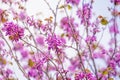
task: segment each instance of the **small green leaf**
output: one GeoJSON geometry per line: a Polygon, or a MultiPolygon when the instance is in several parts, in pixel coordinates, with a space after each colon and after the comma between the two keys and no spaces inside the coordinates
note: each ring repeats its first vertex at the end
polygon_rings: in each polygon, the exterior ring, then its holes
{"type": "Polygon", "coordinates": [[[61,9],[65,8],[65,5],[62,5],[58,8],[61,9]]]}
{"type": "Polygon", "coordinates": [[[31,60],[33,59],[29,59],[28,64],[31,68],[32,67],[36,64],[31,60]]]}
{"type": "Polygon", "coordinates": [[[101,19],[101,24],[103,25],[107,25],[108,23],[108,21],[104,18],[101,19]]]}
{"type": "Polygon", "coordinates": [[[108,71],[106,70],[105,71],[104,70],[102,74],[104,75],[107,75],[108,73],[108,71]]]}
{"type": "Polygon", "coordinates": [[[113,78],[109,78],[108,80],[115,80],[113,78]]]}
{"type": "Polygon", "coordinates": [[[71,10],[73,8],[69,5],[67,5],[68,10],[71,10]]]}

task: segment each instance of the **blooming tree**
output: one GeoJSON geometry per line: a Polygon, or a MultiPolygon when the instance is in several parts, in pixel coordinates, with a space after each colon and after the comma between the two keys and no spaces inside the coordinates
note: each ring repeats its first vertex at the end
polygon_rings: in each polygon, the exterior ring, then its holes
{"type": "MultiPolygon", "coordinates": [[[[109,18],[94,11],[95,4],[96,0],[55,0],[56,3],[54,8],[51,6],[54,6],[50,4],[51,0],[43,0],[51,12],[52,14],[43,19],[35,17],[37,16],[32,14],[32,16],[27,13],[27,9],[25,6],[29,0],[1,0],[0,11],[0,80],[18,80],[19,78],[15,76],[18,75],[15,71],[16,70],[11,68],[15,63],[22,74],[20,80],[24,78],[27,80],[116,80],[120,79],[120,38],[119,40],[120,34],[120,29],[119,25],[120,19],[120,10],[119,12],[120,4],[120,0],[107,0],[111,5],[104,8],[109,12],[110,16],[109,18]],[[108,41],[105,41],[106,36],[108,39],[108,41]],[[70,58],[69,55],[74,55],[70,58]]],[[[104,5],[104,0],[103,3],[104,5]]],[[[40,15],[42,14],[37,14],[40,15]]]]}

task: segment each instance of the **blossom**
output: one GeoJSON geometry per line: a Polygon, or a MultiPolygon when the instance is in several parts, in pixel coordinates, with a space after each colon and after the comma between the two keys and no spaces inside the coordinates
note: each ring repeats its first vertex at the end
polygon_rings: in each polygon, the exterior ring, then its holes
{"type": "MultiPolygon", "coordinates": [[[[115,9],[111,9],[113,10],[109,10],[111,11],[111,15],[116,16],[120,16],[120,14],[119,10],[115,9]]],[[[112,22],[114,19],[111,19],[112,22]]],[[[120,2],[119,1],[119,3],[120,3],[120,2]]]]}
{"type": "Polygon", "coordinates": [[[25,20],[27,15],[25,12],[26,11],[21,11],[19,14],[19,19],[21,20],[25,20]]]}
{"type": "Polygon", "coordinates": [[[17,41],[23,37],[24,35],[24,29],[18,26],[20,25],[16,24],[12,23],[14,22],[8,22],[4,24],[3,32],[4,31],[6,31],[6,35],[9,35],[9,39],[13,41],[17,41]]]}
{"type": "Polygon", "coordinates": [[[2,50],[4,45],[5,45],[4,42],[5,41],[0,40],[0,50],[2,50]]]}
{"type": "Polygon", "coordinates": [[[70,71],[74,72],[77,68],[81,68],[81,65],[79,65],[78,57],[74,57],[76,58],[70,59],[70,62],[72,64],[68,67],[69,71],[70,71]]]}
{"type": "Polygon", "coordinates": [[[92,35],[94,36],[87,36],[86,41],[87,43],[91,43],[96,41],[96,36],[92,35]]]}
{"type": "Polygon", "coordinates": [[[89,22],[89,20],[91,17],[91,6],[88,4],[84,4],[82,9],[79,8],[77,11],[78,18],[82,19],[81,20],[81,23],[86,24],[84,23],[89,22]]]}
{"type": "Polygon", "coordinates": [[[87,73],[81,72],[77,73],[79,74],[75,74],[75,80],[82,80],[86,78],[89,80],[97,80],[95,76],[90,72],[85,72],[87,73]]]}
{"type": "Polygon", "coordinates": [[[0,21],[1,23],[2,16],[1,16],[4,11],[1,9],[0,10],[0,21]]]}
{"type": "Polygon", "coordinates": [[[75,80],[80,80],[84,79],[85,75],[85,73],[81,72],[77,74],[75,74],[75,80]]]}
{"type": "Polygon", "coordinates": [[[27,50],[21,50],[22,59],[23,58],[27,58],[29,53],[27,50]]]}
{"type": "Polygon", "coordinates": [[[119,53],[115,55],[115,60],[119,67],[120,67],[120,54],[119,53]]]}
{"type": "Polygon", "coordinates": [[[112,3],[115,3],[115,5],[120,5],[120,0],[111,0],[112,3]]]}
{"type": "Polygon", "coordinates": [[[74,28],[78,27],[78,24],[74,22],[74,18],[70,17],[71,18],[65,17],[62,18],[60,24],[61,22],[61,26],[65,31],[70,32],[72,31],[71,27],[76,27],[74,28]]]}
{"type": "Polygon", "coordinates": [[[12,73],[13,75],[13,71],[9,69],[8,69],[4,72],[6,73],[6,77],[9,77],[12,73]]]}
{"type": "Polygon", "coordinates": [[[41,75],[42,77],[43,74],[43,70],[42,69],[44,62],[45,64],[44,60],[40,60],[36,63],[35,68],[38,72],[40,76],[41,75]]]}
{"type": "Polygon", "coordinates": [[[109,31],[112,33],[119,33],[119,31],[117,23],[114,23],[110,26],[109,31]]]}
{"type": "Polygon", "coordinates": [[[6,3],[11,4],[13,3],[13,0],[2,0],[3,3],[8,4],[6,3]]]}
{"type": "Polygon", "coordinates": [[[113,60],[108,60],[109,67],[113,70],[117,69],[116,68],[116,62],[113,60]]]}
{"type": "Polygon", "coordinates": [[[76,29],[78,26],[78,24],[74,22],[74,18],[70,17],[71,18],[65,17],[64,16],[61,20],[61,27],[67,34],[68,39],[69,38],[74,37],[77,41],[79,38],[79,31],[76,30],[76,29]]]}
{"type": "MultiPolygon", "coordinates": [[[[38,78],[36,77],[41,76],[42,78],[43,74],[43,69],[42,69],[44,65],[44,64],[46,61],[43,57],[42,59],[38,59],[35,64],[36,65],[32,66],[33,67],[29,70],[28,75],[34,78],[38,78]]],[[[30,60],[31,60],[31,59],[30,58],[30,60]]]]}
{"type": "Polygon", "coordinates": [[[95,76],[90,72],[87,72],[86,75],[87,79],[90,80],[97,80],[95,76]]]}
{"type": "Polygon", "coordinates": [[[74,4],[77,5],[79,4],[80,0],[66,0],[67,3],[70,3],[74,5],[74,4]]]}
{"type": "Polygon", "coordinates": [[[116,76],[117,74],[117,62],[116,61],[112,59],[108,59],[108,63],[109,67],[111,70],[109,72],[110,76],[116,76]]]}
{"type": "Polygon", "coordinates": [[[29,70],[28,74],[29,76],[34,78],[38,75],[37,70],[32,68],[32,69],[29,70]]]}
{"type": "Polygon", "coordinates": [[[46,39],[48,46],[49,51],[51,49],[57,49],[61,46],[63,46],[66,42],[64,41],[66,40],[62,38],[58,36],[57,37],[54,33],[54,35],[48,35],[48,38],[46,39]]]}
{"type": "Polygon", "coordinates": [[[29,25],[30,26],[34,26],[35,25],[35,21],[33,17],[34,16],[30,17],[28,16],[26,20],[26,21],[29,25]]]}
{"type": "Polygon", "coordinates": [[[21,42],[16,42],[18,43],[14,43],[14,47],[13,48],[15,51],[20,50],[22,50],[24,46],[25,45],[21,42]]]}
{"type": "Polygon", "coordinates": [[[44,38],[41,36],[39,36],[36,38],[36,42],[40,45],[44,45],[44,38]]]}

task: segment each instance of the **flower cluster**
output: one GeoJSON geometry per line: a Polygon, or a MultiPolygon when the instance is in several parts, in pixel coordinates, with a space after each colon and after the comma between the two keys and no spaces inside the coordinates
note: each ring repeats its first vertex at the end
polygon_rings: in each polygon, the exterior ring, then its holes
{"type": "Polygon", "coordinates": [[[7,36],[8,35],[9,35],[9,39],[13,41],[17,41],[23,37],[24,35],[24,29],[20,27],[19,26],[19,25],[12,22],[8,22],[4,24],[3,31],[5,31],[7,36]]]}
{"type": "Polygon", "coordinates": [[[64,46],[65,42],[66,43],[64,38],[59,37],[61,36],[52,35],[48,35],[48,38],[46,40],[49,47],[48,46],[49,51],[51,49],[59,49],[60,46],[64,46]]]}
{"type": "Polygon", "coordinates": [[[96,40],[96,36],[88,36],[86,39],[87,44],[88,43],[95,42],[96,40]]]}
{"type": "Polygon", "coordinates": [[[37,61],[37,62],[33,67],[31,66],[32,67],[29,71],[28,74],[30,77],[37,78],[38,76],[42,77],[43,74],[42,67],[45,62],[42,61],[44,60],[41,60],[37,61]]]}
{"type": "Polygon", "coordinates": [[[70,17],[71,18],[65,17],[64,16],[61,20],[61,26],[65,31],[70,32],[73,30],[70,28],[75,27],[75,29],[78,25],[78,24],[74,22],[74,18],[70,17]]]}
{"type": "Polygon", "coordinates": [[[120,0],[112,0],[110,1],[116,5],[120,5],[120,0]]]}
{"type": "Polygon", "coordinates": [[[74,22],[74,18],[70,17],[71,18],[65,17],[64,16],[61,20],[61,27],[66,33],[68,37],[69,38],[73,37],[76,38],[77,41],[79,37],[77,36],[79,36],[79,32],[76,30],[78,26],[78,24],[74,22]]]}
{"type": "Polygon", "coordinates": [[[85,72],[81,72],[77,74],[75,74],[75,80],[81,80],[85,79],[92,80],[97,80],[95,76],[90,72],[84,73],[85,72]]]}
{"type": "Polygon", "coordinates": [[[84,24],[86,24],[86,21],[88,25],[89,21],[90,17],[91,19],[91,8],[90,4],[84,4],[81,10],[80,7],[77,12],[78,18],[82,19],[81,20],[81,23],[84,24]]]}
{"type": "Polygon", "coordinates": [[[67,3],[70,3],[74,5],[78,5],[80,2],[80,0],[66,0],[67,3]]]}
{"type": "Polygon", "coordinates": [[[115,34],[119,33],[119,31],[117,23],[115,23],[111,25],[109,29],[110,32],[113,33],[117,33],[115,34]]]}
{"type": "Polygon", "coordinates": [[[119,53],[115,55],[115,60],[119,67],[120,67],[120,54],[119,53]]]}

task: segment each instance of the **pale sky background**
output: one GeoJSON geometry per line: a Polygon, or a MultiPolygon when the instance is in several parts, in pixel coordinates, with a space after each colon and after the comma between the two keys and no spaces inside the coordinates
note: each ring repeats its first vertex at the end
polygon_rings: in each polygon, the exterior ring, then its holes
{"type": "MultiPolygon", "coordinates": [[[[47,17],[49,17],[51,14],[52,16],[52,14],[48,7],[43,0],[29,0],[26,5],[28,15],[29,14],[30,15],[34,15],[38,13],[42,14],[39,16],[37,16],[41,19],[47,17]]],[[[105,6],[113,6],[110,2],[109,4],[109,0],[95,0],[95,2],[93,6],[93,10],[96,14],[96,16],[101,15],[105,16],[107,19],[110,19],[111,16],[107,10],[107,7],[105,6]]],[[[19,80],[28,80],[26,79],[22,76],[21,70],[20,72],[16,65],[15,63],[14,66],[11,68],[15,71],[17,78],[18,76],[19,80]]],[[[110,36],[109,35],[105,30],[105,33],[103,34],[106,34],[103,38],[101,42],[105,42],[103,44],[108,44],[106,42],[108,42],[110,36]]],[[[49,1],[52,8],[56,8],[55,7],[57,3],[55,3],[59,0],[46,0],[49,1]]],[[[72,50],[71,52],[68,48],[67,53],[72,54],[72,50]]],[[[63,18],[63,15],[59,15],[58,18],[59,20],[62,16],[63,18]]],[[[69,55],[69,57],[73,56],[74,55],[69,55]]]]}

